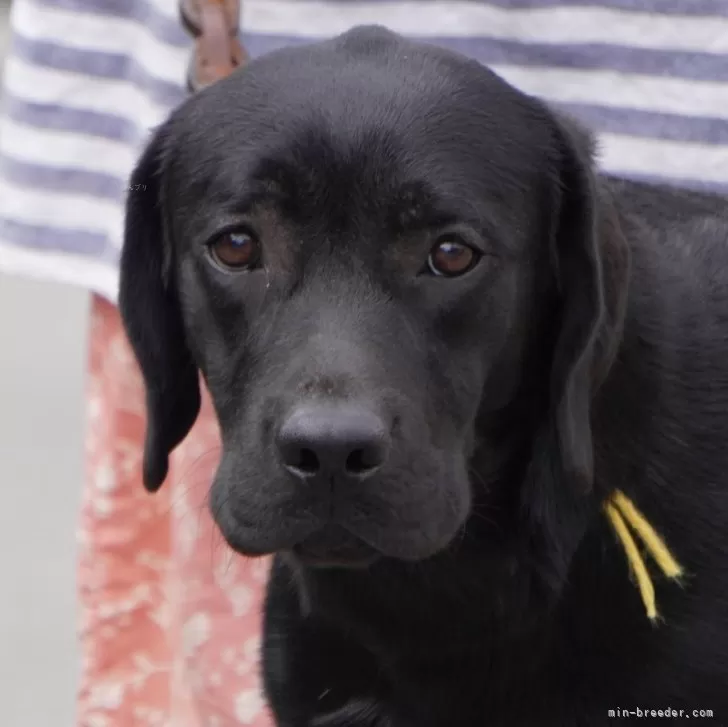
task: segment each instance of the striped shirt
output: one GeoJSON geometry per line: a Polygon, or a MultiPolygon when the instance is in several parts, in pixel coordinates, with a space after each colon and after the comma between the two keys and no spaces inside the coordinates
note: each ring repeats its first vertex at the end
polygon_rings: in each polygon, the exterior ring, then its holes
{"type": "MultiPolygon", "coordinates": [[[[601,168],[627,176],[728,191],[728,0],[439,0],[243,0],[242,39],[253,57],[280,47],[338,34],[356,24],[377,22],[399,32],[460,51],[488,65],[522,90],[545,98],[585,122],[599,134],[601,168]]],[[[11,16],[12,42],[6,62],[0,128],[0,269],[81,285],[115,300],[127,177],[149,134],[185,96],[184,79],[193,43],[178,19],[177,0],[14,0],[11,16]]]]}

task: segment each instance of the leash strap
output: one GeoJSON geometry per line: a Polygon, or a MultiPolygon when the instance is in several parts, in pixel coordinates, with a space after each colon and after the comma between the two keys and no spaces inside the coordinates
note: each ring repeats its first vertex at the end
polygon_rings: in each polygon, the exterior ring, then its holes
{"type": "Polygon", "coordinates": [[[190,92],[196,92],[229,75],[247,61],[248,55],[239,39],[239,22],[241,7],[240,0],[180,0],[179,9],[183,24],[194,38],[195,48],[187,71],[187,85],[190,92]]]}

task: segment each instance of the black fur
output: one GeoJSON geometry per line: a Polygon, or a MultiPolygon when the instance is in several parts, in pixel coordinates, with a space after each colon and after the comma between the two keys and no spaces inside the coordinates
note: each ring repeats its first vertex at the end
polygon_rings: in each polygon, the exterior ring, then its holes
{"type": "Polygon", "coordinates": [[[280,727],[558,727],[644,724],[637,717],[610,717],[609,710],[714,710],[713,724],[728,724],[728,219],[722,198],[636,184],[595,174],[589,134],[472,61],[376,28],[359,28],[328,42],[272,53],[187,101],[157,133],[135,172],[129,200],[121,282],[121,312],[147,382],[149,414],[144,483],[155,490],[165,478],[167,457],[198,416],[198,369],[211,392],[223,434],[223,455],[211,492],[213,515],[230,545],[242,554],[278,553],[268,592],[263,660],[267,691],[280,727]],[[305,479],[285,470],[274,441],[291,410],[310,403],[372,411],[387,428],[387,458],[370,478],[305,479]],[[663,624],[649,624],[623,554],[602,513],[603,500],[617,487],[628,493],[660,532],[689,572],[682,589],[653,572],[663,624]],[[220,230],[243,225],[261,241],[264,267],[245,273],[224,272],[209,260],[208,243],[220,230]],[[480,264],[460,278],[442,279],[426,273],[427,253],[441,234],[455,234],[484,252],[480,264]]]}

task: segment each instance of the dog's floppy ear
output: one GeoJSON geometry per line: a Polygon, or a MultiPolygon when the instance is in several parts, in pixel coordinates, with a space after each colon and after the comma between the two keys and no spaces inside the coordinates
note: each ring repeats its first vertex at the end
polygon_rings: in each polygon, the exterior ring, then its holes
{"type": "Polygon", "coordinates": [[[551,366],[550,396],[553,420],[565,478],[578,492],[587,493],[592,489],[594,475],[594,458],[591,422],[591,406],[596,389],[610,367],[619,345],[626,301],[629,252],[607,189],[598,188],[593,159],[593,144],[590,136],[569,119],[555,115],[558,141],[561,148],[559,178],[559,209],[551,235],[551,255],[558,294],[558,328],[551,366]]]}
{"type": "Polygon", "coordinates": [[[553,200],[556,213],[550,232],[550,254],[556,288],[555,325],[550,374],[547,419],[537,433],[524,495],[524,502],[530,522],[537,525],[537,556],[548,568],[550,581],[563,582],[575,548],[581,538],[587,519],[585,515],[594,504],[594,498],[588,497],[594,486],[594,456],[591,415],[592,403],[597,387],[608,371],[618,350],[625,307],[629,265],[628,247],[607,191],[599,187],[594,169],[592,139],[573,122],[554,114],[558,154],[558,177],[553,200]]]}
{"type": "Polygon", "coordinates": [[[144,454],[143,477],[145,487],[153,492],[161,486],[167,474],[169,454],[185,437],[196,420],[200,406],[198,371],[186,344],[182,318],[178,301],[172,257],[173,253],[165,219],[165,203],[162,183],[165,141],[168,133],[166,124],[158,130],[144,152],[131,176],[127,201],[123,247],[121,255],[119,305],[124,327],[142,372],[146,391],[147,425],[144,454]]]}
{"type": "Polygon", "coordinates": [[[590,415],[593,392],[592,374],[596,349],[606,317],[604,283],[599,223],[598,196],[591,158],[591,140],[576,127],[564,119],[557,119],[561,161],[559,173],[560,200],[559,211],[552,230],[551,255],[558,290],[559,304],[558,333],[551,366],[551,410],[565,477],[584,492],[592,488],[594,470],[590,415]]]}

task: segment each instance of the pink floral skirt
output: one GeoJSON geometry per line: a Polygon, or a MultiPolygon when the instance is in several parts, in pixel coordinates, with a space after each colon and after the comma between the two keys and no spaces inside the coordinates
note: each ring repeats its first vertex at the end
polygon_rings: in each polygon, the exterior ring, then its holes
{"type": "Polygon", "coordinates": [[[208,398],[204,397],[202,414],[190,435],[174,454],[167,483],[155,496],[145,493],[140,477],[145,420],[143,383],[124,335],[117,307],[94,295],[91,319],[86,448],[87,472],[79,534],[80,546],[79,585],[81,616],[82,669],[78,719],[79,727],[232,727],[236,725],[272,726],[261,692],[259,668],[261,605],[269,561],[244,559],[230,551],[211,520],[205,499],[219,456],[219,433],[208,398]]]}

